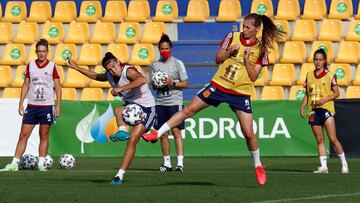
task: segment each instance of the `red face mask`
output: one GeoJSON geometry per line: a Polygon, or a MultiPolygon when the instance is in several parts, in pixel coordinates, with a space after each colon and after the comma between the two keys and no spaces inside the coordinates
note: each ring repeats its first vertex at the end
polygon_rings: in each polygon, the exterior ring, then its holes
{"type": "Polygon", "coordinates": [[[171,55],[171,49],[167,50],[160,51],[160,54],[163,60],[167,60],[171,55]]]}

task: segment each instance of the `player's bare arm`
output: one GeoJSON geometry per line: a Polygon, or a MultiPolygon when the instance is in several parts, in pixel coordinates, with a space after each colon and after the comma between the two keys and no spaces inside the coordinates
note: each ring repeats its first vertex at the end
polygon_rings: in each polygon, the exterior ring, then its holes
{"type": "Polygon", "coordinates": [[[71,68],[74,69],[88,77],[94,80],[101,81],[107,81],[107,77],[106,74],[99,74],[93,71],[87,70],[80,67],[77,64],[74,60],[70,59],[68,61],[67,59],[66,65],[71,68]]]}
{"type": "Polygon", "coordinates": [[[114,91],[117,93],[122,91],[136,88],[142,85],[147,83],[147,81],[145,77],[134,68],[129,68],[127,71],[127,77],[131,82],[128,84],[120,87],[116,87],[111,90],[114,91]]]}

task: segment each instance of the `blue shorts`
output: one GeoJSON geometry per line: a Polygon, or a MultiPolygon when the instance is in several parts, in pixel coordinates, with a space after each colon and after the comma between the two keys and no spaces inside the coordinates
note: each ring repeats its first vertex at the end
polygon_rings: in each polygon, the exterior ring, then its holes
{"type": "Polygon", "coordinates": [[[50,125],[54,123],[54,107],[52,106],[27,106],[27,107],[25,110],[22,123],[25,124],[33,125],[40,124],[46,124],[50,125]]]}
{"type": "MultiPolygon", "coordinates": [[[[157,118],[155,122],[154,128],[157,130],[165,123],[176,113],[183,109],[183,105],[166,106],[158,105],[156,107],[156,112],[157,118]]],[[[184,120],[182,123],[175,127],[178,128],[181,130],[184,129],[184,120]]]]}
{"type": "Polygon", "coordinates": [[[225,102],[228,104],[233,111],[238,110],[240,110],[247,113],[252,113],[252,108],[251,103],[250,96],[244,95],[235,95],[226,93],[219,90],[214,86],[211,84],[207,84],[203,89],[199,91],[197,95],[201,100],[210,105],[217,107],[220,103],[225,102]]]}
{"type": "Polygon", "coordinates": [[[125,105],[132,104],[136,104],[140,106],[144,112],[145,114],[145,119],[139,124],[142,124],[146,129],[148,131],[150,130],[156,118],[155,106],[149,107],[145,107],[139,104],[134,102],[130,102],[126,101],[125,104],[125,105]]]}
{"type": "Polygon", "coordinates": [[[334,116],[335,114],[336,113],[332,113],[325,109],[320,108],[316,108],[312,114],[309,117],[308,123],[312,126],[318,125],[319,126],[323,126],[328,118],[334,116]]]}

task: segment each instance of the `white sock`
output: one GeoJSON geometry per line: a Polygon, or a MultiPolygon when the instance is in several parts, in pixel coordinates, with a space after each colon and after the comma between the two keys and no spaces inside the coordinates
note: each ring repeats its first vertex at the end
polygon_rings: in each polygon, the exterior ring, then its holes
{"type": "Polygon", "coordinates": [[[327,157],[325,156],[319,156],[320,161],[321,165],[321,167],[323,167],[327,168],[327,157]]]}
{"type": "Polygon", "coordinates": [[[37,164],[41,165],[44,165],[45,159],[45,157],[39,157],[39,163],[37,164]]]}
{"type": "Polygon", "coordinates": [[[183,155],[179,156],[181,155],[177,156],[177,166],[182,166],[183,168],[183,162],[184,156],[183,155]]]}
{"type": "Polygon", "coordinates": [[[121,169],[119,169],[119,170],[115,177],[118,176],[122,181],[123,179],[123,177],[125,173],[125,170],[121,169]]]}
{"type": "Polygon", "coordinates": [[[255,169],[257,166],[261,166],[262,165],[260,159],[260,154],[259,149],[258,149],[254,151],[250,151],[251,155],[253,159],[255,169]]]}
{"type": "Polygon", "coordinates": [[[15,157],[13,157],[11,164],[14,165],[18,165],[20,161],[21,160],[15,157]]]}
{"type": "Polygon", "coordinates": [[[127,127],[128,126],[119,126],[118,129],[119,131],[124,130],[122,131],[128,132],[127,127]]]}
{"type": "Polygon", "coordinates": [[[344,152],[340,154],[338,154],[338,156],[340,159],[341,163],[343,166],[347,166],[347,163],[344,152]]]}
{"type": "Polygon", "coordinates": [[[165,156],[163,157],[164,159],[164,166],[172,168],[170,167],[172,167],[171,162],[170,154],[169,156],[165,156]]]}
{"type": "Polygon", "coordinates": [[[164,123],[160,128],[158,131],[158,138],[162,136],[162,135],[170,130],[170,128],[167,123],[164,123]]]}

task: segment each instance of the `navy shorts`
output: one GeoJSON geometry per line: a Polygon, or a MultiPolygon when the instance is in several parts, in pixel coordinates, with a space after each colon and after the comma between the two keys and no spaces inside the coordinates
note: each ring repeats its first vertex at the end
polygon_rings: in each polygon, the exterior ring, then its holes
{"type": "Polygon", "coordinates": [[[52,106],[27,106],[27,107],[25,110],[22,123],[25,124],[33,125],[40,124],[46,124],[50,125],[54,123],[54,107],[52,106]]]}
{"type": "MultiPolygon", "coordinates": [[[[165,123],[176,113],[183,109],[183,105],[166,106],[158,105],[156,107],[156,112],[157,118],[155,122],[154,128],[157,130],[165,123]]],[[[175,126],[181,130],[184,129],[184,120],[182,123],[177,126],[175,126]]]]}
{"type": "Polygon", "coordinates": [[[328,118],[334,116],[335,114],[336,113],[332,113],[325,109],[320,108],[316,108],[312,114],[310,114],[308,122],[311,126],[319,125],[317,126],[323,126],[328,118]]]}
{"type": "Polygon", "coordinates": [[[136,104],[140,106],[144,112],[145,113],[145,117],[143,121],[139,124],[142,124],[146,129],[148,131],[150,130],[154,122],[156,117],[155,106],[149,107],[145,107],[139,104],[134,102],[130,102],[126,101],[125,104],[125,105],[132,104],[136,104]]]}
{"type": "Polygon", "coordinates": [[[244,95],[235,95],[226,93],[219,90],[214,86],[211,84],[207,84],[203,89],[199,91],[197,95],[201,100],[210,105],[217,107],[220,103],[224,102],[228,104],[233,111],[238,110],[240,110],[247,113],[252,113],[252,108],[251,103],[250,96],[244,95]]]}

